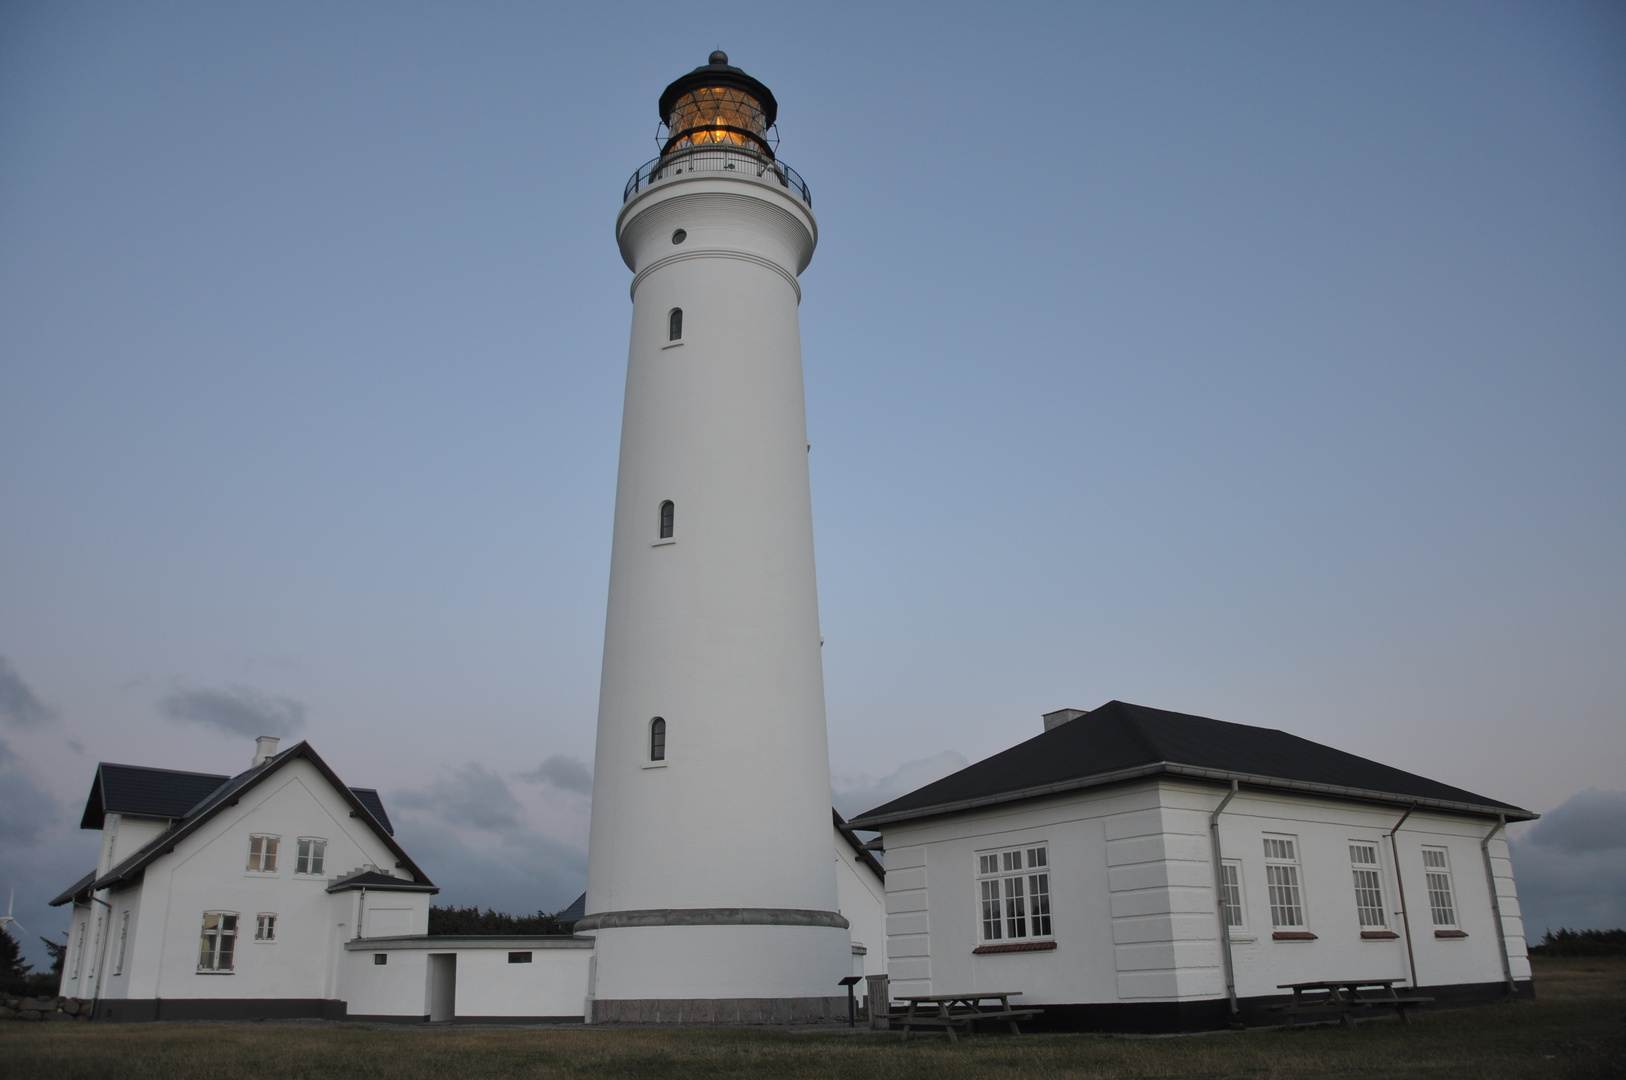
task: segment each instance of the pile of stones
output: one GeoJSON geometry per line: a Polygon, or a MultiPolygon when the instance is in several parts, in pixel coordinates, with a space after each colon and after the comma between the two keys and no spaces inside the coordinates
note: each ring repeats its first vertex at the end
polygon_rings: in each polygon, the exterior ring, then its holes
{"type": "Polygon", "coordinates": [[[89,1020],[91,1002],[70,998],[29,997],[19,998],[5,995],[0,997],[0,1020],[54,1021],[89,1020]]]}

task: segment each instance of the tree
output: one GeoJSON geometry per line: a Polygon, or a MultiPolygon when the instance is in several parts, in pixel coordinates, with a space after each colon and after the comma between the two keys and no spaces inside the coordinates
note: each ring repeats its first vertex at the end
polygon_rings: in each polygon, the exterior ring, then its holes
{"type": "Polygon", "coordinates": [[[41,941],[45,946],[51,958],[50,974],[60,977],[63,969],[67,947],[66,941],[56,942],[42,936],[41,941]]]}
{"type": "Polygon", "coordinates": [[[7,993],[29,993],[28,975],[33,966],[22,960],[19,943],[8,930],[0,931],[0,985],[7,993]]]}

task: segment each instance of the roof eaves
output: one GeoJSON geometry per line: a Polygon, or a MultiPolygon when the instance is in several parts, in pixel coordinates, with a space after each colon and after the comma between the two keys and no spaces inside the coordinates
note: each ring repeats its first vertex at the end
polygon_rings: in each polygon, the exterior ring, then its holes
{"type": "Polygon", "coordinates": [[[94,869],[63,892],[48,902],[48,906],[56,907],[76,900],[81,893],[88,895],[89,887],[96,878],[96,872],[94,869]]]}
{"type": "Polygon", "coordinates": [[[872,871],[880,879],[884,881],[885,877],[884,867],[870,850],[865,847],[863,842],[844,818],[832,807],[835,827],[855,853],[860,862],[872,871]]]}
{"type": "Polygon", "coordinates": [[[891,824],[1098,787],[1161,774],[1175,775],[1229,784],[1234,780],[1241,785],[1402,807],[1411,806],[1489,817],[1505,816],[1509,821],[1535,820],[1539,815],[1521,808],[1436,799],[1305,781],[1301,781],[1167,762],[1156,763],[1054,783],[877,815],[861,815],[849,823],[849,827],[868,829],[891,824]]]}

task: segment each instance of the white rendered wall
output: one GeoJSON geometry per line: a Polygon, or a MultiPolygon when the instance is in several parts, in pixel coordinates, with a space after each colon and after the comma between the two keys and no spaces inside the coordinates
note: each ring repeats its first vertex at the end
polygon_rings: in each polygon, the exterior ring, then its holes
{"type": "MultiPolygon", "coordinates": [[[[838,903],[830,850],[829,778],[795,277],[812,257],[817,228],[808,207],[776,186],[711,174],[662,182],[627,203],[617,225],[623,258],[636,271],[597,739],[587,895],[587,913],[666,908],[767,908],[835,911],[838,903]],[[667,761],[649,768],[649,723],[657,715],[667,720],[667,761]],[[676,503],[675,543],[658,544],[659,506],[666,499],[676,503]],[[668,347],[668,315],[683,309],[683,344],[668,347]]],[[[639,927],[599,932],[599,997],[746,997],[771,984],[775,996],[824,996],[851,965],[846,933],[802,927],[639,927]]]]}
{"type": "Polygon", "coordinates": [[[353,941],[342,959],[341,987],[350,1015],[419,1018],[428,1016],[428,955],[448,953],[456,956],[455,1016],[469,1018],[583,1017],[593,947],[586,941],[538,941],[521,938],[476,944],[455,940],[420,939],[412,941],[382,939],[371,942],[353,941]],[[509,951],[531,952],[531,963],[508,963],[509,951]],[[374,955],[381,953],[388,958],[384,965],[375,964],[374,955]]]}
{"type": "Polygon", "coordinates": [[[863,946],[867,952],[861,956],[855,956],[852,974],[886,974],[885,935],[885,883],[856,854],[841,832],[832,827],[839,911],[850,923],[850,937],[854,946],[863,946]]]}
{"type": "MultiPolygon", "coordinates": [[[[1138,784],[887,828],[887,913],[889,971],[896,994],[1021,989],[1030,1004],[1209,1000],[1225,994],[1207,817],[1225,793],[1213,787],[1165,781],[1138,784]],[[1042,842],[1048,844],[1055,951],[980,955],[975,853],[1042,842]]],[[[1242,998],[1280,994],[1279,984],[1327,978],[1409,978],[1393,856],[1385,836],[1400,816],[1400,810],[1244,790],[1219,818],[1223,858],[1241,863],[1246,926],[1232,933],[1238,995],[1242,998]],[[1299,864],[1308,941],[1275,941],[1266,888],[1262,840],[1268,834],[1296,837],[1299,864]],[[1377,843],[1393,939],[1363,939],[1357,917],[1348,847],[1351,841],[1377,843]]],[[[1418,812],[1397,836],[1420,986],[1497,983],[1504,979],[1480,842],[1492,823],[1473,818],[1418,812]],[[1429,911],[1420,852],[1424,845],[1448,848],[1462,938],[1436,938],[1429,911]]],[[[1499,838],[1492,849],[1514,977],[1531,977],[1506,846],[1499,838]]]]}

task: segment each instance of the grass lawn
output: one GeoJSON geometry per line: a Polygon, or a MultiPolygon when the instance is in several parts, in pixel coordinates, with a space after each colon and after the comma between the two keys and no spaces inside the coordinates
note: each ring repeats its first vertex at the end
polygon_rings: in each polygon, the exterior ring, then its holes
{"type": "Polygon", "coordinates": [[[145,1080],[324,1078],[554,1077],[867,1078],[936,1080],[1073,1077],[1626,1077],[1626,959],[1536,961],[1539,1000],[1450,1012],[1416,1014],[1412,1026],[1381,1019],[1350,1030],[1336,1026],[1156,1039],[1081,1035],[983,1036],[951,1045],[939,1038],[901,1042],[896,1035],[741,1029],[383,1029],[334,1023],[0,1024],[0,1079],[145,1080]]]}

